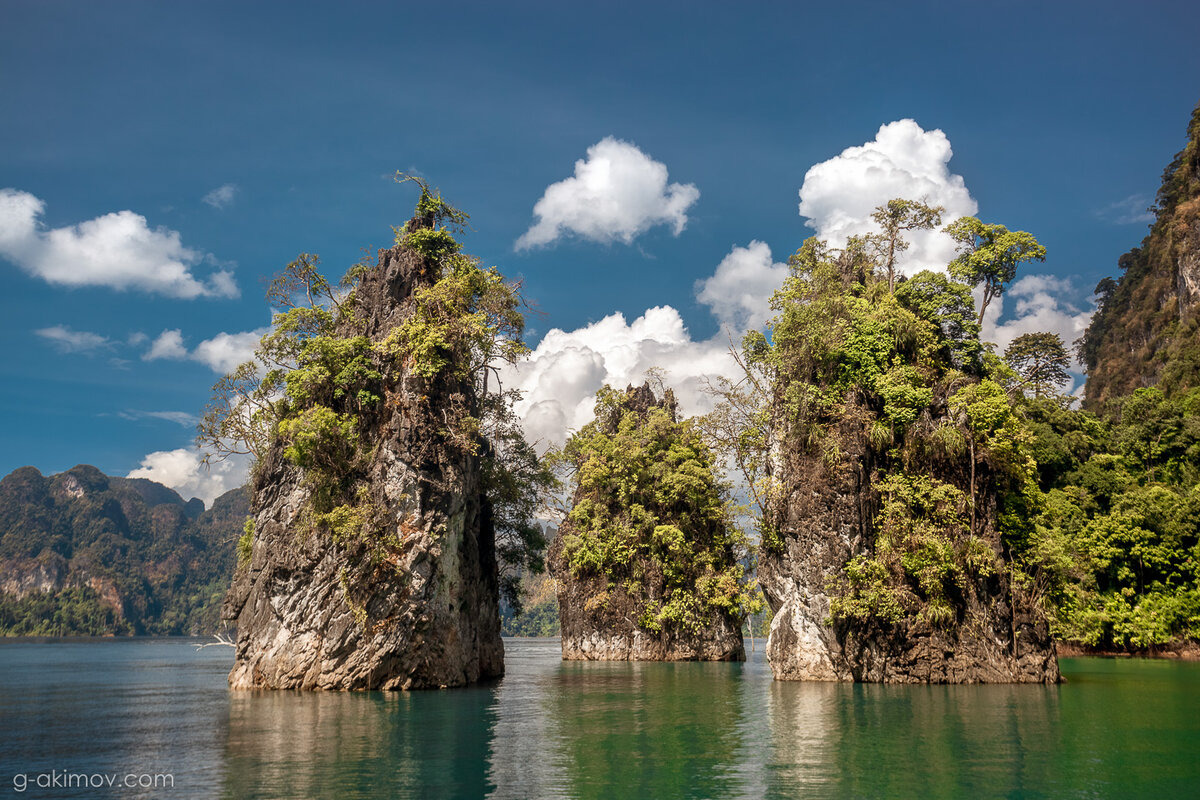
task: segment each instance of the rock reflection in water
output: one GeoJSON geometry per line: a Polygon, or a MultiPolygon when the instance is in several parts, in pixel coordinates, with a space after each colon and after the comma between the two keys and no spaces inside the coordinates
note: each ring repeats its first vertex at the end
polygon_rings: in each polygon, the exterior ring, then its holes
{"type": "Polygon", "coordinates": [[[768,797],[814,796],[885,797],[1023,796],[1036,787],[1053,786],[1054,774],[1048,774],[1044,754],[1053,744],[1046,738],[1057,726],[1058,686],[891,686],[776,682],[769,687],[768,704],[772,757],[768,797]]]}
{"type": "Polygon", "coordinates": [[[231,692],[225,796],[231,798],[275,798],[474,797],[485,797],[492,788],[487,779],[488,746],[494,721],[495,686],[452,690],[403,693],[314,693],[283,691],[231,692]]]}
{"type": "Polygon", "coordinates": [[[735,663],[676,663],[564,662],[559,669],[546,714],[551,720],[555,739],[550,757],[567,773],[567,795],[583,798],[611,796],[613,786],[622,786],[627,797],[727,797],[741,793],[738,765],[745,698],[745,684],[740,678],[743,666],[735,663]]]}

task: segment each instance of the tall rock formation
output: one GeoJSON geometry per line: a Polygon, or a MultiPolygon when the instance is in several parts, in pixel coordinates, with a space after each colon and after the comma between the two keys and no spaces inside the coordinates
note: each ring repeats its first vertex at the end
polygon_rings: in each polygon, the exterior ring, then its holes
{"type": "MultiPolygon", "coordinates": [[[[983,557],[994,566],[984,575],[964,573],[951,579],[952,612],[946,621],[913,611],[916,591],[898,592],[897,604],[910,607],[890,618],[833,618],[833,607],[846,589],[847,564],[875,553],[876,519],[882,507],[879,469],[861,432],[846,426],[837,431],[847,444],[840,462],[832,467],[820,455],[796,458],[784,470],[785,499],[779,524],[779,545],[759,551],[758,580],[774,612],[766,652],[776,679],[897,683],[1055,683],[1059,678],[1055,648],[1046,619],[1026,594],[1014,590],[1010,575],[999,566],[1001,549],[994,488],[988,487],[975,537],[986,548],[983,557]]],[[[956,541],[949,546],[965,551],[964,542],[956,541]]]]}
{"type": "Polygon", "coordinates": [[[557,583],[562,653],[564,660],[715,661],[745,660],[741,628],[749,598],[737,552],[745,547],[740,533],[735,530],[712,468],[712,457],[693,427],[679,420],[675,398],[669,389],[657,398],[649,384],[619,392],[606,388],[598,396],[595,419],[569,440],[563,452],[575,469],[573,508],[552,541],[549,564],[557,583]]]}
{"type": "Polygon", "coordinates": [[[1084,404],[1089,410],[1102,411],[1108,401],[1131,394],[1137,389],[1158,385],[1168,393],[1200,386],[1200,104],[1191,115],[1186,146],[1166,168],[1155,203],[1155,220],[1141,245],[1118,259],[1122,275],[1116,280],[1107,277],[1097,286],[1098,308],[1079,344],[1079,353],[1087,372],[1084,404]]]}
{"type": "MultiPolygon", "coordinates": [[[[409,222],[394,248],[379,251],[377,266],[362,274],[352,300],[344,305],[330,340],[342,343],[331,349],[342,353],[338,375],[350,376],[344,391],[325,392],[321,405],[304,407],[304,377],[289,379],[292,424],[285,420],[254,474],[250,559],[237,570],[224,615],[237,626],[236,660],[228,681],[233,688],[367,689],[414,689],[458,686],[503,674],[493,516],[484,492],[478,441],[457,424],[479,418],[479,400],[471,378],[454,369],[435,369],[420,358],[457,355],[437,347],[417,354],[411,345],[412,322],[428,314],[429,291],[453,269],[445,258],[458,248],[428,213],[409,222]],[[302,448],[326,434],[348,448],[332,466],[302,448]],[[333,427],[318,424],[323,415],[333,427]]],[[[311,359],[299,361],[306,368],[323,358],[310,345],[311,359]]]]}
{"type": "Polygon", "coordinates": [[[837,252],[812,238],[792,259],[792,273],[772,303],[781,310],[769,338],[751,333],[746,340],[747,385],[761,387],[759,396],[739,395],[752,426],[737,437],[736,446],[754,442],[764,454],[754,485],[765,504],[758,568],[759,582],[774,613],[766,653],[778,679],[912,683],[1054,682],[1060,678],[1048,624],[1032,597],[1013,578],[1016,560],[1029,550],[1028,512],[1021,505],[1032,475],[1025,432],[1004,388],[987,377],[975,328],[946,321],[974,319],[969,289],[933,273],[921,273],[891,290],[866,250],[853,245],[837,252]]]}

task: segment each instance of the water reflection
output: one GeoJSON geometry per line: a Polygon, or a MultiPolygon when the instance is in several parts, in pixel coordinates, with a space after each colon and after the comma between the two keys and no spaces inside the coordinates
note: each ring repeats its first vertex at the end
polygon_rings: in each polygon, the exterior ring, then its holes
{"type": "Polygon", "coordinates": [[[66,770],[100,774],[150,771],[174,775],[176,792],[61,790],[38,793],[42,797],[157,796],[250,798],[635,797],[1055,797],[1194,796],[1200,771],[1200,664],[1097,659],[1063,660],[1064,686],[868,686],[774,682],[760,652],[746,664],[649,664],[560,662],[557,640],[506,642],[508,676],[488,686],[440,692],[378,693],[229,692],[225,680],[231,654],[176,641],[0,642],[0,785],[11,786],[15,775],[66,770]]]}
{"type": "Polygon", "coordinates": [[[774,682],[762,657],[743,664],[561,663],[557,640],[507,642],[508,676],[495,684],[463,690],[387,694],[229,693],[223,795],[230,798],[389,797],[595,798],[600,797],[971,797],[1113,796],[1154,786],[1185,791],[1200,775],[1189,748],[1200,743],[1195,701],[1200,698],[1200,669],[1195,665],[1144,666],[1090,661],[1079,665],[1066,686],[888,686],[774,682]]]}
{"type": "Polygon", "coordinates": [[[739,793],[738,756],[747,689],[741,677],[742,665],[734,663],[640,663],[566,662],[561,665],[552,691],[547,696],[546,714],[553,722],[552,757],[567,775],[570,796],[584,798],[611,796],[613,786],[623,786],[630,797],[726,797],[739,793]]]}
{"type": "Polygon", "coordinates": [[[230,692],[225,796],[231,798],[269,798],[484,797],[492,788],[487,777],[488,748],[494,722],[495,686],[437,692],[378,693],[230,692]]]}

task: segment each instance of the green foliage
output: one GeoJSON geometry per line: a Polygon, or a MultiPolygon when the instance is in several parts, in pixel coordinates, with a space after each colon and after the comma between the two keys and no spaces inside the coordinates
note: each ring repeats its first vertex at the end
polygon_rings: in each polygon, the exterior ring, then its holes
{"type": "Polygon", "coordinates": [[[442,197],[439,190],[431,188],[422,177],[409,175],[398,171],[393,178],[397,184],[414,183],[420,188],[421,192],[414,211],[414,216],[426,222],[429,229],[441,225],[445,225],[458,232],[462,232],[469,222],[469,215],[462,211],[449,205],[442,197]]]}
{"type": "Polygon", "coordinates": [[[1032,555],[1045,567],[1034,590],[1046,601],[1056,636],[1100,648],[1152,649],[1181,638],[1199,638],[1200,556],[1200,423],[1194,405],[1200,392],[1171,399],[1157,389],[1140,389],[1116,405],[1115,421],[1107,421],[1048,399],[1029,399],[1024,406],[1038,459],[1041,494],[1036,522],[1040,549],[1032,555]]]}
{"type": "Polygon", "coordinates": [[[898,592],[886,566],[877,559],[863,555],[853,557],[844,567],[844,578],[840,586],[835,583],[831,588],[830,608],[832,620],[853,619],[863,623],[878,622],[885,624],[896,624],[904,618],[905,613],[898,596],[898,592]]]}
{"type": "Polygon", "coordinates": [[[384,353],[407,358],[411,371],[425,378],[433,378],[450,367],[456,377],[463,378],[485,373],[496,360],[512,363],[528,351],[521,338],[524,327],[520,298],[514,287],[506,284],[495,267],[483,269],[477,260],[462,256],[448,258],[448,266],[441,278],[432,285],[416,290],[414,313],[390,333],[379,349],[384,353]]]}
{"type": "Polygon", "coordinates": [[[281,422],[277,429],[281,439],[288,444],[282,455],[291,462],[322,480],[336,481],[340,475],[346,473],[358,452],[359,436],[354,417],[348,414],[340,414],[322,405],[314,405],[281,422]]]}
{"type": "Polygon", "coordinates": [[[6,636],[81,636],[128,635],[136,630],[117,610],[103,603],[97,592],[89,587],[70,587],[55,593],[33,592],[20,599],[6,593],[0,593],[0,630],[6,636]]]}
{"type": "Polygon", "coordinates": [[[896,296],[899,302],[918,316],[937,327],[943,343],[943,357],[947,358],[954,368],[967,372],[977,373],[981,366],[980,325],[975,316],[974,302],[967,285],[949,279],[941,273],[924,270],[903,282],[896,288],[896,296]]]}
{"type": "Polygon", "coordinates": [[[947,266],[951,276],[972,287],[983,285],[983,295],[976,322],[981,324],[990,301],[1002,294],[1008,284],[1012,282],[1021,263],[1032,260],[1044,261],[1046,251],[1031,234],[1023,231],[1009,231],[1004,225],[984,223],[974,217],[964,216],[943,229],[959,244],[959,255],[947,266]]]}
{"type": "Polygon", "coordinates": [[[378,365],[373,361],[371,344],[365,336],[341,337],[321,335],[307,338],[301,346],[295,368],[288,371],[284,379],[284,386],[290,402],[298,407],[347,401],[342,404],[359,412],[379,402],[383,375],[378,365]]]}
{"type": "Polygon", "coordinates": [[[714,473],[713,456],[693,422],[675,420],[674,400],[669,391],[655,401],[648,385],[625,394],[605,386],[596,396],[596,419],[570,438],[557,460],[569,469],[575,502],[564,527],[563,556],[574,577],[600,577],[621,588],[634,604],[640,627],[653,632],[665,629],[699,631],[716,613],[727,614],[741,621],[757,604],[739,557],[747,551],[745,536],[733,524],[725,488],[714,473]]]}
{"type": "Polygon", "coordinates": [[[239,566],[248,564],[251,558],[255,528],[255,519],[251,516],[247,516],[244,524],[243,533],[238,540],[237,546],[238,562],[239,566]]]}
{"type": "Polygon", "coordinates": [[[459,251],[460,246],[449,231],[442,229],[418,228],[409,232],[398,231],[396,235],[396,244],[411,248],[422,255],[427,261],[437,262],[459,251]]]}
{"type": "Polygon", "coordinates": [[[1011,342],[1004,354],[1004,360],[1021,379],[1023,388],[1032,390],[1036,398],[1054,393],[1070,379],[1067,370],[1070,365],[1070,358],[1060,337],[1052,333],[1039,332],[1020,335],[1011,342]]]}
{"type": "Polygon", "coordinates": [[[271,283],[267,299],[279,310],[253,359],[222,379],[200,426],[199,442],[213,459],[244,452],[263,460],[271,447],[302,472],[311,500],[301,515],[305,531],[322,530],[340,544],[357,548],[373,563],[384,561],[388,549],[398,546],[393,533],[380,527],[379,514],[364,492],[387,407],[419,407],[435,394],[441,405],[429,413],[431,429],[423,446],[444,448],[479,457],[494,522],[503,593],[517,603],[518,571],[541,571],[545,540],[533,521],[544,494],[555,482],[524,438],[511,407],[520,396],[499,386],[498,369],[525,354],[523,305],[517,285],[505,282],[498,271],[463,253],[451,230],[463,231],[469,217],[448,203],[422,179],[397,173],[398,183],[415,182],[421,190],[413,220],[396,232],[398,246],[421,257],[408,315],[381,340],[368,338],[359,306],[360,282],[375,280],[373,268],[361,263],[350,268],[337,290],[321,275],[318,258],[304,253],[271,283]]]}

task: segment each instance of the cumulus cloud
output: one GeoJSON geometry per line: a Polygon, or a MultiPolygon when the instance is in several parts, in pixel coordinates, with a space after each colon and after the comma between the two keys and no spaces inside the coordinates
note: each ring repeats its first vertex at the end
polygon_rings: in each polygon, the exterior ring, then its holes
{"type": "MultiPolygon", "coordinates": [[[[948,223],[962,216],[978,214],[978,205],[967,190],[962,176],[951,173],[948,166],[952,151],[949,139],[941,129],[926,131],[910,118],[881,125],[874,140],[845,150],[840,155],[809,168],[799,192],[799,212],[818,236],[836,246],[842,246],[848,237],[878,231],[870,213],[891,199],[904,198],[944,206],[943,222],[948,223]]],[[[941,268],[955,256],[955,245],[949,236],[939,231],[917,231],[908,236],[912,246],[899,259],[900,270],[908,275],[926,268],[941,268]]]]}
{"type": "Polygon", "coordinates": [[[140,467],[128,473],[128,478],[145,478],[165,485],[175,490],[183,497],[198,497],[208,505],[217,497],[229,490],[244,485],[248,477],[249,457],[233,456],[206,466],[198,449],[181,448],[176,450],[152,452],[143,458],[140,467]]]}
{"type": "Polygon", "coordinates": [[[721,261],[712,277],[696,282],[697,300],[708,306],[721,323],[735,332],[751,329],[761,329],[772,315],[769,305],[770,297],[782,284],[788,272],[787,264],[773,262],[770,247],[763,242],[755,240],[746,247],[736,247],[721,261]]]}
{"type": "Polygon", "coordinates": [[[736,365],[728,352],[728,341],[720,335],[709,341],[693,341],[678,311],[670,306],[656,306],[630,322],[619,312],[572,332],[553,328],[542,340],[526,361],[504,370],[504,387],[521,389],[525,395],[515,410],[522,420],[528,439],[546,444],[562,444],[569,430],[576,430],[592,418],[595,392],[605,384],[622,388],[629,384],[640,384],[651,367],[663,368],[667,385],[674,389],[684,415],[707,412],[711,407],[711,398],[703,391],[707,379],[717,375],[730,375],[736,365]]]}
{"type": "Polygon", "coordinates": [[[161,227],[150,229],[145,217],[128,210],[111,213],[71,226],[46,230],[39,220],[45,208],[43,201],[29,193],[12,189],[0,189],[0,255],[30,274],[57,286],[104,286],[120,291],[135,290],[183,299],[202,297],[237,297],[239,292],[231,272],[222,268],[201,279],[192,273],[193,268],[212,258],[182,245],[180,233],[161,227]]]}
{"type": "Polygon", "coordinates": [[[668,170],[664,164],[654,160],[631,143],[608,137],[587,149],[587,158],[576,161],[574,176],[550,185],[533,209],[538,221],[517,240],[515,247],[519,250],[548,244],[565,235],[574,234],[586,239],[603,243],[619,241],[629,245],[639,235],[659,224],[669,225],[677,237],[687,224],[687,212],[700,196],[699,190],[692,184],[668,183],[668,170]]]}
{"type": "Polygon", "coordinates": [[[175,360],[187,358],[189,354],[184,344],[180,328],[171,330],[165,330],[153,341],[149,350],[141,356],[143,360],[173,359],[175,360]]]}
{"type": "Polygon", "coordinates": [[[241,364],[251,359],[266,329],[231,334],[223,332],[212,338],[201,342],[193,351],[190,357],[207,365],[216,372],[222,374],[228,373],[241,364]]]}
{"type": "Polygon", "coordinates": [[[214,189],[205,195],[202,199],[203,202],[218,210],[223,209],[232,203],[238,190],[237,184],[228,183],[214,189]]]}
{"type": "Polygon", "coordinates": [[[64,325],[56,325],[51,327],[35,330],[34,333],[50,342],[58,351],[65,353],[72,353],[93,354],[101,350],[112,349],[113,343],[110,339],[99,334],[85,331],[76,331],[64,325]]]}
{"type": "MultiPolygon", "coordinates": [[[[1058,334],[1070,351],[1075,340],[1082,336],[1095,310],[1078,307],[1067,299],[1078,294],[1071,281],[1044,274],[1035,274],[1023,277],[1014,282],[1005,294],[991,303],[985,316],[982,334],[983,339],[997,344],[997,353],[1002,353],[1015,338],[1026,333],[1045,332],[1058,334]]],[[[1082,372],[1081,366],[1073,358],[1072,367],[1074,372],[1082,372]]]]}
{"type": "Polygon", "coordinates": [[[188,359],[202,363],[219,374],[226,374],[241,364],[252,359],[260,340],[268,329],[262,328],[257,330],[234,333],[222,332],[211,338],[201,342],[190,352],[184,342],[180,329],[165,329],[152,343],[150,348],[142,356],[143,360],[183,360],[188,359]]]}

